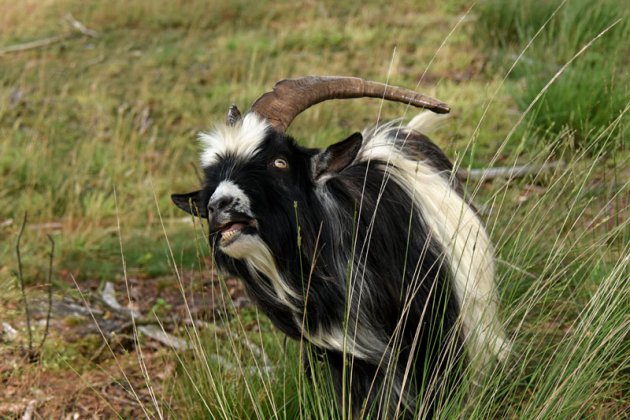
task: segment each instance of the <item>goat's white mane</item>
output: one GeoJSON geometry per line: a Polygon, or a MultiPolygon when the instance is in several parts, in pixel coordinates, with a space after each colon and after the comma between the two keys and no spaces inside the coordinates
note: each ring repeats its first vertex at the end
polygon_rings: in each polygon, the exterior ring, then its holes
{"type": "Polygon", "coordinates": [[[254,155],[261,145],[270,126],[270,124],[256,113],[250,112],[232,126],[225,124],[217,124],[211,132],[203,133],[199,133],[199,140],[202,146],[201,159],[201,163],[202,167],[207,167],[217,162],[220,156],[224,156],[228,154],[232,154],[239,157],[248,158],[254,155]]]}

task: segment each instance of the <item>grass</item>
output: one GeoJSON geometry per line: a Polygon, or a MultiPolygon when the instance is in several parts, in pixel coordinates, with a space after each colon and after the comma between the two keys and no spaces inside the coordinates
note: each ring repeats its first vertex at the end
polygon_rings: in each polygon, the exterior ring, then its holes
{"type": "MultiPolygon", "coordinates": [[[[244,107],[276,80],[287,76],[314,73],[358,74],[379,79],[386,74],[394,44],[401,50],[419,49],[416,60],[427,62],[442,40],[420,41],[412,26],[390,35],[379,51],[367,55],[368,46],[387,34],[388,22],[370,26],[369,32],[357,34],[346,28],[338,46],[313,50],[307,48],[313,40],[343,25],[344,15],[318,19],[321,9],[304,10],[296,6],[279,6],[275,13],[304,27],[314,21],[309,31],[294,31],[278,23],[257,28],[248,25],[274,16],[264,8],[229,8],[234,17],[216,24],[221,2],[193,2],[185,6],[182,16],[170,12],[172,2],[135,3],[131,8],[122,2],[85,4],[66,0],[36,7],[36,2],[9,7],[1,35],[5,45],[67,31],[59,18],[69,12],[101,32],[100,38],[80,38],[45,49],[2,57],[12,63],[0,69],[4,99],[0,108],[1,131],[0,170],[4,178],[0,218],[18,220],[16,216],[28,211],[33,221],[58,221],[73,240],[67,248],[62,243],[60,252],[99,245],[117,215],[112,190],[117,185],[123,229],[140,230],[140,235],[155,231],[156,211],[153,200],[154,190],[160,201],[160,208],[169,219],[178,215],[169,202],[168,194],[197,182],[192,165],[197,163],[195,135],[222,117],[231,101],[244,107]],[[29,18],[47,24],[34,34],[29,18]],[[278,54],[301,54],[301,60],[284,60],[278,54]],[[355,56],[354,51],[364,51],[363,56],[355,56]],[[29,200],[11,200],[19,195],[29,200]]],[[[336,104],[302,116],[293,133],[307,144],[326,144],[346,134],[347,128],[366,126],[378,113],[378,101],[336,104]],[[317,122],[332,128],[312,134],[307,127],[317,122]]],[[[348,10],[348,20],[367,25],[377,20],[372,11],[348,10]]],[[[404,76],[392,76],[397,83],[415,85],[417,75],[398,63],[404,76]]],[[[387,105],[383,116],[399,117],[400,107],[387,105]]],[[[446,72],[446,57],[435,62],[436,71],[446,72]]],[[[1,249],[2,260],[11,260],[11,246],[1,249]]],[[[434,86],[427,86],[427,93],[436,93],[434,86]]],[[[444,90],[457,90],[446,82],[444,90]]],[[[447,28],[451,21],[436,23],[447,28]]],[[[414,9],[410,4],[401,11],[414,9]]],[[[82,258],[91,258],[85,251],[82,258]]]]}
{"type": "MultiPolygon", "coordinates": [[[[454,0],[441,4],[373,1],[360,5],[321,2],[304,4],[201,1],[86,2],[75,0],[1,2],[0,48],[70,31],[61,18],[69,13],[100,34],[95,38],[77,36],[42,49],[0,55],[0,284],[6,292],[0,299],[0,320],[19,325],[20,309],[14,286],[14,240],[24,211],[31,221],[23,239],[25,278],[34,297],[46,279],[48,243],[44,234],[51,232],[57,244],[56,294],[73,293],[71,273],[81,285],[124,280],[119,239],[130,278],[175,277],[174,267],[204,271],[207,252],[202,233],[170,204],[169,193],[185,191],[198,184],[196,133],[221,120],[231,102],[244,108],[279,79],[307,74],[355,75],[412,87],[441,99],[453,106],[453,117],[435,136],[435,141],[464,167],[508,166],[562,159],[566,164],[552,173],[535,173],[524,179],[469,186],[496,245],[503,318],[515,339],[513,359],[482,385],[479,398],[466,400],[459,394],[443,410],[442,417],[614,417],[622,414],[629,401],[630,350],[627,343],[630,268],[629,261],[627,110],[628,102],[627,44],[629,21],[619,2],[568,0],[537,36],[560,2],[478,3],[464,19],[470,4],[454,0]],[[565,70],[518,126],[519,117],[549,80],[585,44],[618,19],[622,19],[565,70]],[[532,44],[509,76],[506,70],[534,36],[532,44]]],[[[317,368],[311,385],[300,369],[300,344],[286,341],[255,310],[232,308],[240,316],[219,322],[219,329],[189,330],[195,350],[168,355],[178,366],[156,406],[144,403],[152,416],[162,413],[185,417],[336,417],[326,373],[317,368]],[[262,371],[260,355],[243,342],[264,349],[274,370],[262,371]]],[[[328,103],[300,115],[290,131],[302,144],[322,147],[381,120],[415,115],[399,105],[366,100],[328,103]]],[[[95,368],[87,360],[96,345],[49,340],[40,366],[61,374],[95,368]]]]}
{"type": "MultiPolygon", "coordinates": [[[[510,89],[520,109],[525,110],[562,66],[588,43],[596,39],[592,48],[588,49],[580,59],[563,71],[560,77],[546,92],[529,117],[539,132],[551,133],[551,138],[559,133],[564,133],[559,138],[564,142],[571,142],[573,146],[586,147],[619,116],[623,116],[625,123],[613,128],[619,130],[627,125],[627,112],[630,77],[626,69],[629,64],[630,50],[626,41],[630,35],[630,23],[628,11],[620,2],[606,0],[595,2],[584,0],[563,1],[557,0],[538,2],[500,1],[490,0],[480,4],[477,34],[495,49],[498,61],[511,62],[520,51],[524,49],[524,56],[513,72],[514,77],[521,80],[510,89]]],[[[621,147],[626,134],[622,132],[610,146],[621,147]]]]}

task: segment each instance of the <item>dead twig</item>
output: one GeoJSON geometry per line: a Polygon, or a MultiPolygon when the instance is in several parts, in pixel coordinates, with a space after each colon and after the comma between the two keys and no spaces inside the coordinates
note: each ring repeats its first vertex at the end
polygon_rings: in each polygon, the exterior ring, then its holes
{"type": "MultiPolygon", "coordinates": [[[[123,333],[131,329],[135,329],[151,339],[175,350],[188,350],[192,348],[191,343],[187,340],[168,333],[164,328],[164,324],[179,325],[181,320],[174,318],[162,321],[157,318],[153,319],[143,315],[139,311],[122,306],[116,298],[114,284],[107,281],[101,293],[101,299],[104,305],[117,316],[127,321],[108,333],[107,339],[96,351],[90,359],[93,363],[99,358],[105,349],[122,337],[129,337],[123,333]]],[[[214,328],[216,333],[228,336],[232,339],[241,342],[251,353],[254,357],[260,360],[261,364],[258,368],[266,372],[273,369],[269,358],[262,347],[255,344],[246,337],[240,337],[232,332],[226,331],[213,324],[208,324],[207,328],[214,328]]],[[[234,366],[221,356],[213,355],[219,364],[230,370],[235,370],[234,366]]],[[[254,374],[257,368],[251,367],[250,374],[254,374]]]]}
{"type": "MultiPolygon", "coordinates": [[[[184,340],[173,336],[165,339],[169,342],[165,343],[159,339],[151,336],[151,329],[148,334],[141,329],[147,326],[156,327],[156,325],[171,324],[178,324],[182,321],[178,319],[166,320],[164,321],[152,320],[142,317],[138,318],[134,318],[134,320],[125,322],[113,330],[104,330],[107,334],[107,339],[104,338],[103,342],[90,358],[91,363],[99,359],[104,350],[108,347],[113,348],[116,342],[118,342],[122,339],[128,339],[131,341],[135,341],[134,337],[125,333],[125,332],[134,328],[137,328],[146,335],[166,345],[173,343],[182,344],[177,340],[184,340]]],[[[187,349],[191,347],[182,346],[182,349],[187,349]]]]}
{"type": "Polygon", "coordinates": [[[18,44],[8,46],[0,49],[0,56],[10,53],[27,51],[29,50],[46,47],[69,39],[75,37],[80,34],[91,37],[98,37],[99,34],[95,31],[88,28],[69,13],[65,18],[68,23],[74,30],[74,31],[41,39],[18,44]]]}
{"type": "Polygon", "coordinates": [[[163,330],[162,325],[158,320],[152,320],[142,315],[139,311],[132,309],[123,307],[118,301],[115,295],[115,289],[113,283],[107,281],[101,295],[103,303],[111,310],[129,321],[116,329],[116,331],[123,331],[132,328],[136,328],[145,335],[167,346],[178,350],[189,349],[190,345],[186,340],[174,336],[163,330]]]}
{"type": "Polygon", "coordinates": [[[54,258],[55,244],[54,240],[49,233],[47,236],[51,244],[51,248],[49,256],[48,284],[48,305],[47,310],[45,327],[41,341],[38,348],[38,352],[42,349],[46,339],[48,335],[49,329],[52,310],[52,289],[53,287],[52,280],[53,262],[54,258]]]}
{"type": "Polygon", "coordinates": [[[71,33],[68,33],[28,42],[9,46],[0,49],[0,56],[8,53],[19,52],[45,47],[56,43],[61,42],[75,35],[71,33]]]}
{"type": "Polygon", "coordinates": [[[16,252],[18,267],[18,271],[17,276],[22,296],[23,304],[24,305],[26,321],[28,333],[28,344],[29,356],[32,357],[33,353],[32,341],[31,320],[31,315],[25,290],[25,286],[23,276],[22,264],[20,248],[20,244],[21,240],[27,221],[27,213],[25,212],[22,224],[19,232],[17,237],[16,246],[16,252]]]}
{"type": "Polygon", "coordinates": [[[82,23],[75,18],[72,14],[68,13],[65,17],[67,22],[75,29],[80,32],[80,33],[90,37],[95,38],[99,36],[98,32],[88,28],[82,23]]]}
{"type": "Polygon", "coordinates": [[[467,181],[473,181],[486,182],[498,178],[505,178],[509,180],[521,178],[533,174],[539,174],[543,172],[547,172],[555,169],[564,166],[564,162],[559,161],[557,162],[550,162],[540,165],[527,165],[508,167],[504,167],[477,169],[468,170],[460,169],[457,172],[457,178],[464,182],[467,181]]]}
{"type": "Polygon", "coordinates": [[[59,222],[44,222],[46,223],[42,223],[28,226],[29,230],[60,230],[63,228],[63,224],[59,222]]]}
{"type": "Polygon", "coordinates": [[[101,293],[101,297],[104,304],[112,311],[126,318],[140,318],[142,317],[139,311],[129,308],[123,307],[117,300],[115,293],[115,289],[113,283],[107,281],[101,293]]]}
{"type": "Polygon", "coordinates": [[[191,348],[190,344],[186,339],[180,338],[168,333],[155,323],[151,325],[146,325],[136,327],[141,332],[148,337],[165,345],[176,350],[187,350],[191,348]]]}
{"type": "Polygon", "coordinates": [[[119,334],[123,332],[134,328],[135,327],[147,326],[158,325],[176,325],[181,324],[181,320],[177,318],[169,319],[161,321],[156,320],[152,320],[144,317],[134,318],[134,321],[128,321],[122,324],[113,330],[109,330],[109,334],[119,334]]]}

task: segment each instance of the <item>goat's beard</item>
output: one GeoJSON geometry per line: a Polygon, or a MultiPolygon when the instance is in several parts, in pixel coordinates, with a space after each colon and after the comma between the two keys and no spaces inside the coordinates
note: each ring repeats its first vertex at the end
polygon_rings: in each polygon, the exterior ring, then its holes
{"type": "Polygon", "coordinates": [[[260,246],[256,238],[259,238],[258,223],[256,219],[246,214],[239,212],[224,212],[210,222],[210,233],[209,240],[216,250],[218,247],[223,252],[232,258],[241,259],[245,257],[250,253],[255,252],[255,249],[260,246]]]}
{"type": "Polygon", "coordinates": [[[234,259],[241,260],[245,260],[249,258],[255,258],[266,246],[258,234],[254,233],[241,232],[232,233],[232,236],[228,238],[226,244],[226,238],[218,239],[218,238],[214,240],[214,247],[226,255],[234,259]]]}

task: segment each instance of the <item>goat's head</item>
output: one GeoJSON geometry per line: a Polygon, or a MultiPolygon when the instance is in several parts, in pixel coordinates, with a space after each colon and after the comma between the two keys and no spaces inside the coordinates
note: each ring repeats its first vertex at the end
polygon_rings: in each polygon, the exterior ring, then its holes
{"type": "Polygon", "coordinates": [[[284,132],[300,112],[317,103],[330,99],[365,97],[383,98],[433,110],[444,114],[450,110],[445,104],[412,91],[355,78],[339,77],[305,77],[300,79],[281,81],[269,92],[259,98],[244,117],[235,106],[229,108],[225,124],[218,126],[212,133],[200,135],[205,148],[201,159],[205,174],[205,184],[202,189],[186,194],[172,195],[174,203],[181,209],[209,220],[211,242],[217,255],[240,259],[257,252],[265,244],[277,257],[282,254],[288,244],[294,244],[297,233],[294,205],[313,204],[311,193],[318,183],[342,170],[354,160],[361,144],[362,136],[356,133],[324,150],[303,148],[284,132]]]}

